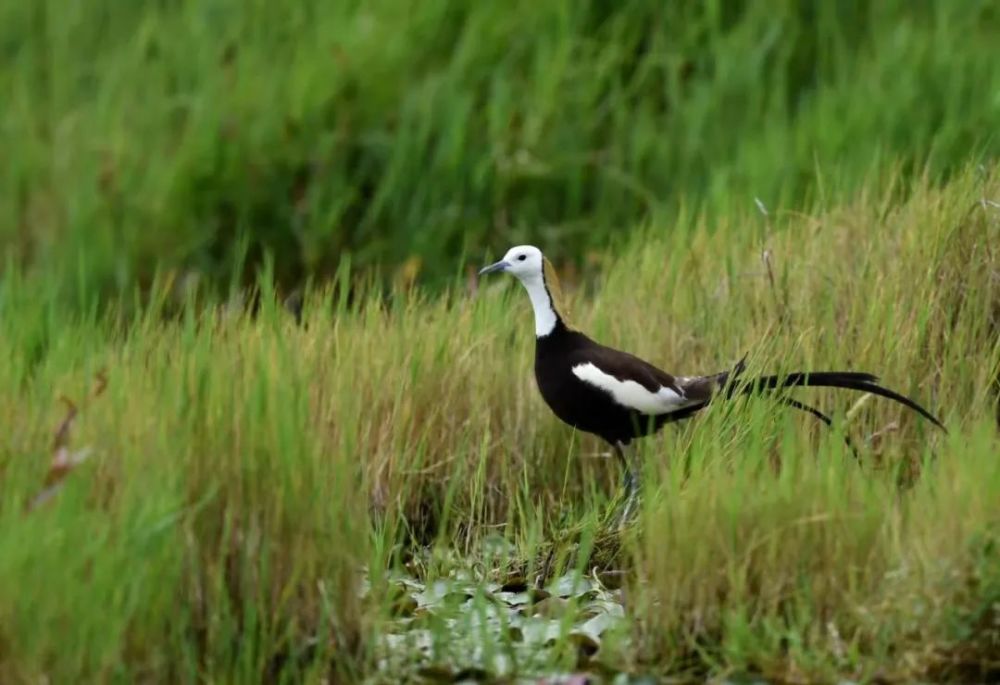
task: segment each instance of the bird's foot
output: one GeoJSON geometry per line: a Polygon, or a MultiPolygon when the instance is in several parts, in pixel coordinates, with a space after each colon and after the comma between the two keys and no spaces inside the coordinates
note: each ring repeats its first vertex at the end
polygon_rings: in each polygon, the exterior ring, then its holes
{"type": "Polygon", "coordinates": [[[618,524],[618,529],[621,530],[631,521],[636,511],[639,497],[639,480],[633,472],[627,471],[625,476],[624,489],[624,493],[625,497],[620,518],[618,524]]]}

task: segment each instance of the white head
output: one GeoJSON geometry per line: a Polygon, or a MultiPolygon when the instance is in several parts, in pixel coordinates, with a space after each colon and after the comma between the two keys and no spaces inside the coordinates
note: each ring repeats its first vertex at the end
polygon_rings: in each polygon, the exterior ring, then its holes
{"type": "Polygon", "coordinates": [[[544,256],[539,248],[529,245],[521,245],[510,248],[501,260],[480,270],[479,275],[500,271],[512,274],[523,283],[527,280],[543,279],[544,263],[544,256]]]}
{"type": "Polygon", "coordinates": [[[554,270],[538,248],[530,245],[521,245],[509,249],[501,260],[480,270],[480,275],[496,272],[505,272],[514,275],[527,290],[533,306],[535,317],[536,337],[544,337],[551,333],[560,319],[559,315],[556,311],[550,288],[558,288],[554,270]]]}

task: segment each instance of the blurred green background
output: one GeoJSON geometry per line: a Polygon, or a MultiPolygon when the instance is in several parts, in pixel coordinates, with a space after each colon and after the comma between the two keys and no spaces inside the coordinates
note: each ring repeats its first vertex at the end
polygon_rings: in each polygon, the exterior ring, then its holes
{"type": "Polygon", "coordinates": [[[249,280],[265,254],[271,255],[279,287],[289,291],[309,277],[330,276],[347,257],[353,267],[434,285],[517,242],[536,242],[560,264],[579,264],[654,216],[667,217],[681,209],[714,213],[760,201],[773,210],[815,206],[853,191],[891,165],[895,173],[944,175],[971,160],[996,157],[1000,124],[1000,4],[991,0],[896,0],[821,2],[507,0],[503,2],[400,1],[108,0],[93,2],[3,0],[0,4],[0,79],[3,164],[0,173],[0,233],[5,269],[29,270],[60,282],[67,297],[104,296],[148,285],[159,270],[221,288],[236,274],[249,280]]]}

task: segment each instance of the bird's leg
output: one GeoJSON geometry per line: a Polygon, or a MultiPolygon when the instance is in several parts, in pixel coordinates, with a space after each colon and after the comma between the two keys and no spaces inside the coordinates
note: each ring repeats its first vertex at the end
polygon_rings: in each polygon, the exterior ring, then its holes
{"type": "Polygon", "coordinates": [[[640,487],[639,475],[634,463],[634,451],[630,446],[617,441],[614,445],[615,452],[622,464],[624,474],[623,481],[623,487],[625,498],[619,526],[624,525],[631,517],[640,487]]]}

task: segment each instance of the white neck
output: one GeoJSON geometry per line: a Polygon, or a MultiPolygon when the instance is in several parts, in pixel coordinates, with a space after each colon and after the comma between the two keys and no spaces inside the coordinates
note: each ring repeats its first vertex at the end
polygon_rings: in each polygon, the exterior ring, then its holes
{"type": "Polygon", "coordinates": [[[529,295],[534,312],[536,337],[544,337],[551,333],[557,322],[557,316],[550,296],[545,286],[543,278],[539,275],[526,278],[521,281],[529,295]]]}

